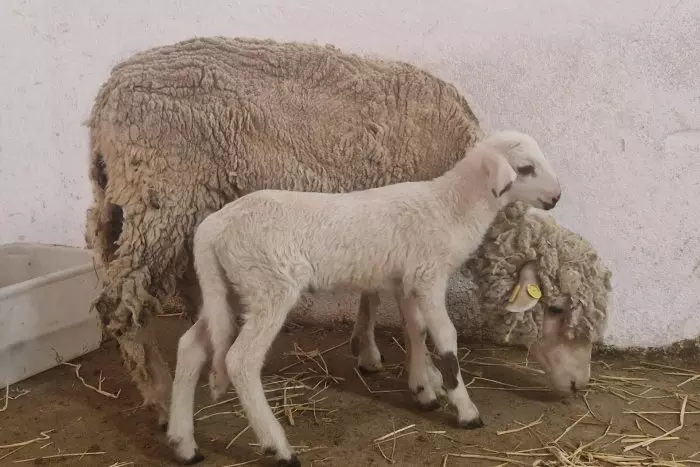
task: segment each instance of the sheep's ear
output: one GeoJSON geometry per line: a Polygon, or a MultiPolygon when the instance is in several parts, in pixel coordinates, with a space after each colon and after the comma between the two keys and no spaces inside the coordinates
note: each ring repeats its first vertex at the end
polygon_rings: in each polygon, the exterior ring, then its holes
{"type": "Polygon", "coordinates": [[[500,154],[496,153],[489,153],[484,155],[482,162],[483,167],[488,177],[488,187],[495,198],[499,198],[511,188],[513,183],[517,178],[517,174],[511,166],[507,159],[500,154]]]}
{"type": "Polygon", "coordinates": [[[542,295],[539,282],[537,278],[536,269],[536,263],[530,262],[521,268],[519,275],[519,280],[513,290],[506,306],[507,311],[515,313],[523,313],[533,308],[539,301],[542,295]]]}

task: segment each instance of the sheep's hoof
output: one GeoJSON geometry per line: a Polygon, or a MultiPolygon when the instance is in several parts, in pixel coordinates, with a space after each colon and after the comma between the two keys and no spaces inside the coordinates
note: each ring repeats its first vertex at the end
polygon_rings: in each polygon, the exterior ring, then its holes
{"type": "Polygon", "coordinates": [[[301,463],[295,453],[288,459],[281,459],[277,461],[276,465],[279,467],[301,467],[301,463]]]}
{"type": "Polygon", "coordinates": [[[194,465],[204,460],[205,460],[205,456],[202,455],[199,451],[200,450],[195,450],[195,454],[190,458],[184,461],[183,460],[183,465],[194,465]]]}
{"type": "Polygon", "coordinates": [[[163,432],[167,432],[168,428],[168,421],[163,422],[161,421],[160,420],[158,424],[160,429],[163,432]]]}
{"type": "Polygon", "coordinates": [[[366,374],[370,374],[377,373],[383,370],[383,366],[380,364],[376,365],[370,366],[361,365],[358,365],[358,368],[361,373],[366,374]]]}
{"type": "Polygon", "coordinates": [[[441,403],[437,398],[433,400],[426,403],[418,402],[418,405],[421,411],[427,412],[434,411],[440,408],[441,407],[441,403]]]}
{"type": "Polygon", "coordinates": [[[459,421],[459,427],[465,429],[475,429],[480,428],[485,426],[485,424],[482,420],[481,417],[477,417],[477,418],[472,420],[466,421],[467,420],[461,421],[459,421]]]}

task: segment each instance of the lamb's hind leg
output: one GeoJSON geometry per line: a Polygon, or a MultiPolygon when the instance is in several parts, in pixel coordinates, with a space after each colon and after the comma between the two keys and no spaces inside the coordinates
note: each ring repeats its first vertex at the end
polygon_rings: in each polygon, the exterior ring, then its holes
{"type": "Polygon", "coordinates": [[[227,392],[230,382],[225,360],[228,351],[235,339],[236,325],[235,327],[236,320],[241,317],[241,308],[238,298],[233,289],[230,285],[226,284],[226,291],[220,291],[215,294],[208,292],[207,300],[211,300],[214,297],[221,297],[226,296],[225,300],[221,299],[221,303],[215,305],[219,307],[226,307],[229,312],[225,315],[217,315],[217,321],[210,322],[209,330],[212,342],[213,351],[212,362],[209,378],[209,382],[211,398],[215,403],[227,392]]]}
{"type": "Polygon", "coordinates": [[[380,301],[378,293],[362,293],[351,339],[351,349],[352,353],[357,359],[357,365],[360,370],[367,372],[376,372],[383,369],[384,358],[380,352],[376,343],[374,331],[376,320],[376,311],[379,305],[380,301]]]}
{"type": "Polygon", "coordinates": [[[267,289],[245,300],[246,307],[243,324],[237,337],[226,356],[227,370],[249,422],[264,451],[275,456],[279,466],[300,467],[300,462],[289,444],[282,426],[273,413],[266,399],[261,379],[261,372],[267,352],[285,321],[287,315],[299,297],[299,292],[291,289],[280,288],[276,290],[267,289]]]}
{"type": "Polygon", "coordinates": [[[177,359],[173,386],[167,435],[168,442],[174,450],[178,460],[188,465],[194,464],[205,459],[199,452],[194,436],[193,414],[196,386],[203,368],[206,362],[209,345],[206,322],[199,318],[181,337],[178,344],[177,359]]]}

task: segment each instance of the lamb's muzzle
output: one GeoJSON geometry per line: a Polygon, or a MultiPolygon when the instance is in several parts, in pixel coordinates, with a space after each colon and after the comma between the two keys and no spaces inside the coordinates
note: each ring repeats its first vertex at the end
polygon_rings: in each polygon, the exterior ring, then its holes
{"type": "Polygon", "coordinates": [[[561,196],[561,194],[560,194],[556,196],[550,201],[546,201],[540,200],[541,204],[542,203],[544,211],[545,210],[550,210],[554,208],[559,200],[561,196]]]}

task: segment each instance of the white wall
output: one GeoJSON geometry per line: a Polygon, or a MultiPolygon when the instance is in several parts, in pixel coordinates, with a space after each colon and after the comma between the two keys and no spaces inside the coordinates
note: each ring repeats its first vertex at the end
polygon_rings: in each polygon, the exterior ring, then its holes
{"type": "Polygon", "coordinates": [[[614,271],[614,313],[607,342],[618,345],[658,345],[700,334],[700,2],[693,0],[531,0],[527,2],[516,0],[352,0],[255,0],[191,2],[161,0],[108,2],[93,0],[2,0],[0,10],[0,242],[34,241],[83,246],[83,222],[90,195],[87,177],[87,132],[81,123],[87,118],[93,97],[113,64],[137,50],[201,35],[253,36],[334,44],[346,51],[385,56],[410,61],[455,84],[463,92],[486,128],[515,127],[531,133],[543,144],[560,175],[566,194],[554,213],[563,224],[591,240],[614,271]]]}

